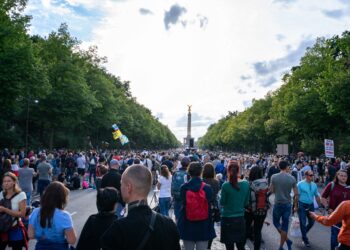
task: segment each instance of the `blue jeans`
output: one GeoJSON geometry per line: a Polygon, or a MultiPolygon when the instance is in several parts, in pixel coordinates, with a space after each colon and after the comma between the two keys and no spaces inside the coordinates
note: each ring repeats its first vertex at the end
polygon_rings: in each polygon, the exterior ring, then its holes
{"type": "Polygon", "coordinates": [[[40,196],[41,197],[43,193],[43,192],[45,189],[50,183],[50,181],[48,180],[40,180],[39,178],[38,182],[37,187],[38,185],[37,190],[39,192],[40,196]]]}
{"type": "Polygon", "coordinates": [[[180,210],[182,205],[182,201],[179,201],[174,199],[174,203],[173,204],[174,208],[174,212],[176,221],[177,221],[180,215],[180,210]]]}
{"type": "Polygon", "coordinates": [[[163,198],[159,198],[160,213],[163,215],[168,216],[169,216],[169,212],[171,199],[170,197],[165,197],[163,198]]]}
{"type": "Polygon", "coordinates": [[[283,231],[287,233],[288,231],[289,222],[289,218],[291,214],[291,204],[289,203],[285,204],[275,204],[273,210],[273,223],[277,230],[279,230],[283,231]],[[282,225],[281,222],[281,218],[282,220],[282,225]]]}
{"type": "Polygon", "coordinates": [[[314,224],[314,220],[310,217],[308,211],[307,213],[307,208],[308,210],[313,212],[314,210],[314,204],[307,204],[299,201],[298,212],[300,224],[301,234],[302,232],[302,238],[304,242],[308,242],[307,233],[312,227],[314,224]],[[308,223],[308,224],[305,223],[309,222],[308,223]]]}
{"type": "Polygon", "coordinates": [[[92,183],[92,176],[94,180],[94,185],[96,181],[96,169],[90,169],[89,172],[89,183],[92,183]]]}
{"type": "Polygon", "coordinates": [[[31,206],[31,196],[32,192],[25,192],[27,200],[26,198],[26,204],[27,206],[31,206]]]}
{"type": "MultiPolygon", "coordinates": [[[[331,229],[331,250],[335,250],[339,243],[338,242],[338,235],[340,230],[337,228],[332,226],[331,229]]],[[[341,228],[342,224],[343,223],[339,223],[334,226],[336,226],[340,228],[341,228]]]]}

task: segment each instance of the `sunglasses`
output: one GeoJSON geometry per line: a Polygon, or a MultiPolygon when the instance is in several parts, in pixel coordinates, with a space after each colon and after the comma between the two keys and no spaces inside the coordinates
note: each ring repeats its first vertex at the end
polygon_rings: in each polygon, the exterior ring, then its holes
{"type": "Polygon", "coordinates": [[[313,174],[311,175],[308,174],[307,176],[313,177],[314,175],[313,174]]]}

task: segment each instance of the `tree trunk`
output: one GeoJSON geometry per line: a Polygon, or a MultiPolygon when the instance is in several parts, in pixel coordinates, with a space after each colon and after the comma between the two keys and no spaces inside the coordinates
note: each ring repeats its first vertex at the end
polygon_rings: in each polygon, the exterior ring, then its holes
{"type": "Polygon", "coordinates": [[[49,144],[49,148],[51,151],[53,147],[54,135],[54,128],[51,128],[50,131],[49,144]]]}

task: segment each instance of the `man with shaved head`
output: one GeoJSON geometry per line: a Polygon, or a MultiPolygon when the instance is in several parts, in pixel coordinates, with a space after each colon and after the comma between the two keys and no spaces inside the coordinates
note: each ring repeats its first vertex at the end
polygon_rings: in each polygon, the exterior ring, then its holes
{"type": "Polygon", "coordinates": [[[175,223],[169,218],[162,215],[153,213],[147,202],[147,197],[150,191],[152,184],[152,175],[150,170],[142,165],[137,164],[131,166],[126,169],[122,176],[121,183],[121,191],[124,202],[127,204],[127,216],[114,222],[101,238],[101,245],[103,250],[110,250],[114,249],[123,250],[136,249],[153,250],[169,249],[180,250],[179,235],[175,223]],[[154,222],[152,227],[152,221],[154,222]]]}

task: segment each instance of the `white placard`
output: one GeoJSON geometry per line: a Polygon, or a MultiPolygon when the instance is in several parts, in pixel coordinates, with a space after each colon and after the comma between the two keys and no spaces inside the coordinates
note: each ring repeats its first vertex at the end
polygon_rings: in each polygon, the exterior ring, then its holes
{"type": "Polygon", "coordinates": [[[276,148],[277,154],[278,155],[288,155],[289,153],[288,144],[277,144],[277,150],[276,148]]]}
{"type": "Polygon", "coordinates": [[[325,139],[324,141],[325,151],[325,156],[329,158],[334,158],[334,141],[329,139],[325,139]]]}

